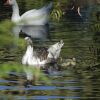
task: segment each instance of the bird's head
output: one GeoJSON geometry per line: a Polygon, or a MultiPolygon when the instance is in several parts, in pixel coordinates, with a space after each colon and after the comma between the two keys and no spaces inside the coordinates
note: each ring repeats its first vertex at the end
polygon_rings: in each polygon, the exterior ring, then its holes
{"type": "Polygon", "coordinates": [[[63,40],[60,40],[59,45],[61,48],[62,48],[64,44],[63,40]]]}
{"type": "Polygon", "coordinates": [[[28,45],[32,45],[33,43],[32,44],[32,39],[29,37],[25,37],[25,41],[26,41],[28,45]]]}
{"type": "Polygon", "coordinates": [[[6,0],[5,4],[3,5],[12,5],[17,1],[13,0],[6,0]]]}

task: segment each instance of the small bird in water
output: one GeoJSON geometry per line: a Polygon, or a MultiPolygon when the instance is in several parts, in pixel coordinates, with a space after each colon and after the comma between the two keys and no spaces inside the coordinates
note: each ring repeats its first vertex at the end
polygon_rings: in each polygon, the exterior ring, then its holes
{"type": "Polygon", "coordinates": [[[61,62],[64,62],[60,65],[65,67],[70,66],[75,66],[76,64],[76,58],[68,59],[64,59],[64,61],[61,57],[61,62]]]}

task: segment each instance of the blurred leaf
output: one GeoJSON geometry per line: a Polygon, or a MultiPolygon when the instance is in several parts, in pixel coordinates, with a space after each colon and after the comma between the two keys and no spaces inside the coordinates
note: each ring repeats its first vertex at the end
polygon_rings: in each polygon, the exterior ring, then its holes
{"type": "Polygon", "coordinates": [[[60,4],[61,3],[57,2],[54,7],[53,11],[51,13],[51,17],[53,20],[57,20],[58,21],[62,18],[63,14],[63,12],[60,6],[60,4]]]}
{"type": "Polygon", "coordinates": [[[13,35],[11,32],[11,29],[13,25],[10,21],[6,20],[7,21],[2,21],[0,24],[0,45],[5,45],[14,43],[13,42],[13,37],[12,39],[13,35]]]}

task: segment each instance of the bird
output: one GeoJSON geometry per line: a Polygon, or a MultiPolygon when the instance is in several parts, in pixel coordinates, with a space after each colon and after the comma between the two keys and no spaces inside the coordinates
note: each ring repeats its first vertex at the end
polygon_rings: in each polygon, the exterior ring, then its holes
{"type": "Polygon", "coordinates": [[[6,6],[8,4],[12,6],[12,12],[13,10],[12,14],[11,21],[14,23],[18,25],[44,25],[48,24],[49,19],[48,16],[52,8],[53,3],[51,1],[50,4],[47,5],[39,9],[33,9],[26,12],[22,15],[20,17],[19,12],[19,8],[16,0],[7,0],[5,4],[6,6]]]}
{"type": "Polygon", "coordinates": [[[27,49],[22,59],[22,64],[27,65],[31,65],[38,66],[42,65],[41,66],[45,64],[46,62],[46,60],[42,60],[41,62],[41,60],[38,56],[36,51],[34,49],[32,45],[32,40],[28,37],[25,38],[25,39],[27,42],[27,49]]]}
{"type": "Polygon", "coordinates": [[[32,39],[29,37],[25,37],[25,39],[27,43],[27,48],[25,53],[23,57],[22,58],[22,64],[27,65],[37,65],[41,66],[45,64],[46,64],[47,60],[50,59],[55,59],[55,60],[59,57],[61,50],[61,49],[64,44],[62,39],[61,41],[54,44],[50,46],[47,50],[47,52],[43,51],[41,51],[38,55],[38,52],[34,50],[33,45],[32,47],[33,42],[32,44],[32,39]],[[41,58],[43,58],[44,56],[44,59],[41,60],[41,58]],[[46,55],[48,56],[45,56],[46,55]]]}
{"type": "Polygon", "coordinates": [[[31,82],[33,80],[33,76],[36,77],[34,80],[39,80],[37,79],[39,76],[40,75],[35,72],[35,68],[39,73],[40,67],[40,66],[44,65],[46,62],[46,60],[42,60],[41,62],[41,60],[37,55],[36,51],[34,51],[34,49],[32,45],[33,44],[31,38],[29,37],[25,37],[25,39],[27,43],[27,48],[25,53],[23,57],[22,58],[22,63],[24,66],[23,69],[26,75],[27,80],[31,82]],[[25,65],[28,65],[28,67],[26,66],[25,65]]]}
{"type": "Polygon", "coordinates": [[[59,57],[62,46],[64,45],[63,40],[61,40],[61,41],[54,44],[49,47],[46,51],[42,51],[42,53],[39,53],[39,56],[38,53],[38,52],[34,50],[32,39],[29,37],[25,37],[25,39],[27,43],[27,48],[25,53],[22,58],[22,63],[23,65],[27,65],[31,67],[28,67],[24,68],[24,70],[26,74],[27,80],[32,80],[33,78],[32,68],[34,68],[41,69],[39,68],[44,67],[44,65],[48,63],[48,59],[55,59],[55,60],[59,57]],[[41,59],[42,58],[44,59],[41,59]],[[28,68],[30,69],[27,69],[28,68]]]}
{"type": "MultiPolygon", "coordinates": [[[[76,58],[73,57],[73,58],[64,59],[63,63],[60,65],[62,66],[66,66],[64,67],[71,66],[75,66],[76,64],[76,58]]],[[[61,60],[62,61],[62,57],[61,60]]]]}

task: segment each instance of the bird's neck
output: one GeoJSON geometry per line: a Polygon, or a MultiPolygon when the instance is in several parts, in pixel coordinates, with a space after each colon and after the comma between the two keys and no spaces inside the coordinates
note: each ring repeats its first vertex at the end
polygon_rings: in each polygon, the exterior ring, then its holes
{"type": "Polygon", "coordinates": [[[30,45],[27,46],[26,54],[28,57],[32,57],[33,55],[33,47],[30,45]]]}
{"type": "Polygon", "coordinates": [[[15,0],[14,4],[12,6],[13,13],[12,14],[12,21],[15,22],[13,21],[17,22],[15,21],[19,20],[20,17],[19,12],[19,8],[17,3],[16,0],[15,0]]]}

